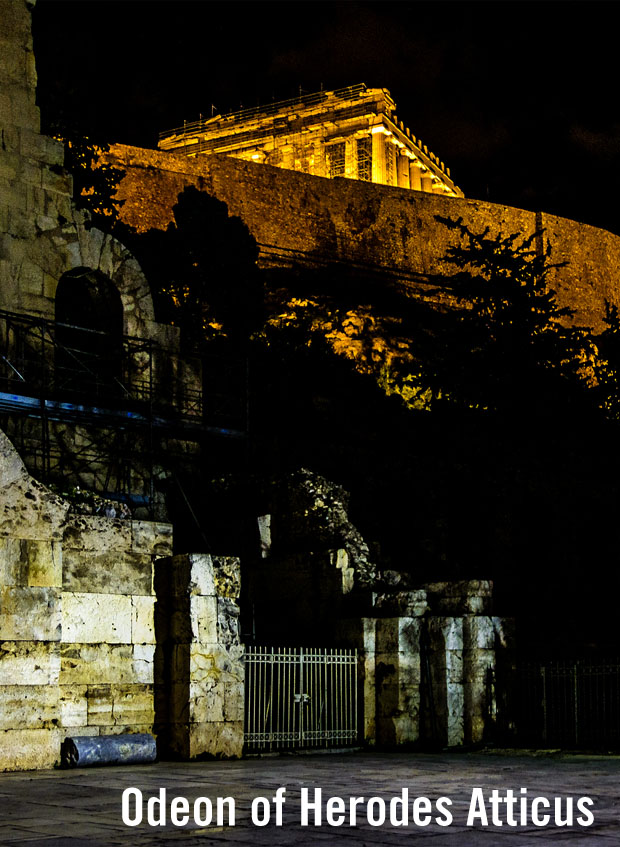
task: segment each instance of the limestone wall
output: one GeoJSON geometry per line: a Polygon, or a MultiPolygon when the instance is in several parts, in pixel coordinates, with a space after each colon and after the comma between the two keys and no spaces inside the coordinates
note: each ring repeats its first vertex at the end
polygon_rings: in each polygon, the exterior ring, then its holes
{"type": "Polygon", "coordinates": [[[156,659],[158,716],[163,734],[163,745],[169,753],[185,759],[206,756],[240,757],[243,746],[244,684],[243,648],[240,641],[239,622],[240,562],[235,557],[212,557],[207,554],[185,554],[157,562],[157,655],[156,659]]]}
{"type": "Polygon", "coordinates": [[[341,621],[340,642],[361,650],[360,700],[364,703],[364,741],[388,748],[414,744],[459,747],[479,744],[496,738],[498,733],[495,676],[501,651],[514,647],[510,621],[493,616],[490,607],[492,585],[485,581],[433,584],[422,589],[374,598],[374,616],[341,621]]]}
{"type": "Polygon", "coordinates": [[[398,274],[425,293],[424,278],[452,269],[443,262],[448,246],[455,243],[456,234],[437,222],[436,217],[461,218],[474,230],[528,235],[542,227],[552,244],[552,260],[570,263],[550,276],[551,285],[559,291],[561,304],[576,309],[575,322],[601,330],[605,298],[620,305],[620,238],[612,233],[559,217],[473,200],[453,198],[345,179],[332,180],[235,159],[218,154],[195,160],[116,144],[108,155],[111,162],[127,170],[117,196],[126,202],[122,209],[123,220],[143,231],[152,227],[164,229],[172,219],[172,208],[184,186],[195,185],[227,203],[230,214],[241,217],[261,247],[262,263],[287,265],[296,260],[322,264],[330,260],[344,260],[398,274]]]}
{"type": "Polygon", "coordinates": [[[171,553],[172,534],[170,525],[71,514],[68,503],[31,478],[5,435],[0,432],[0,770],[51,767],[59,758],[61,740],[68,735],[92,735],[153,730],[154,717],[154,613],[153,560],[171,553]]]}

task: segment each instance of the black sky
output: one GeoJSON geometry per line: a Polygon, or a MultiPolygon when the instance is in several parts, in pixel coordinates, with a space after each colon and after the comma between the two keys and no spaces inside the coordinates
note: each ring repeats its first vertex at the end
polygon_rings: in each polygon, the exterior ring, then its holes
{"type": "Polygon", "coordinates": [[[97,137],[154,148],[158,132],[210,113],[212,103],[220,112],[294,96],[299,90],[310,91],[359,83],[389,88],[397,104],[399,117],[451,167],[453,176],[467,196],[570,217],[620,233],[620,110],[618,96],[620,39],[616,22],[617,2],[227,2],[148,0],[38,0],[34,15],[35,48],[39,75],[39,100],[45,129],[62,122],[97,137]]]}

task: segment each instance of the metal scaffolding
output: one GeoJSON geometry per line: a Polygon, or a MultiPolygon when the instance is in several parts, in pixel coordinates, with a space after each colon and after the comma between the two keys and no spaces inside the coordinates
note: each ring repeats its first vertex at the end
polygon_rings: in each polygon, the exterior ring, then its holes
{"type": "Polygon", "coordinates": [[[109,334],[22,314],[0,311],[0,425],[11,439],[31,473],[43,481],[72,485],[80,484],[99,493],[146,506],[152,512],[154,475],[180,461],[192,462],[202,452],[207,440],[214,437],[243,438],[247,428],[244,372],[239,379],[230,375],[231,369],[243,372],[245,364],[194,354],[183,359],[193,367],[194,383],[176,374],[169,353],[150,339],[109,334]]]}

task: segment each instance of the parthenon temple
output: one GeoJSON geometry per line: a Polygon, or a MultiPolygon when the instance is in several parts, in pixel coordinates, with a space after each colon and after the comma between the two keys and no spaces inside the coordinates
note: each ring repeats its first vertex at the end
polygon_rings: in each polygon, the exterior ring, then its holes
{"type": "Polygon", "coordinates": [[[160,134],[159,149],[193,157],[214,153],[224,153],[234,157],[328,178],[342,177],[455,197],[464,197],[463,193],[452,181],[449,168],[397,118],[395,102],[386,88],[371,88],[361,84],[340,89],[303,94],[295,98],[199,120],[160,134]]]}

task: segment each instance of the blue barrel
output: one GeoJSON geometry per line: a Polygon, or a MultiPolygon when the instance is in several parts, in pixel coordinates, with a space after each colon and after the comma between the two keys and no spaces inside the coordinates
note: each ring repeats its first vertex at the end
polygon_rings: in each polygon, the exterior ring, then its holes
{"type": "Polygon", "coordinates": [[[153,763],[156,759],[156,741],[154,735],[145,733],[141,734],[128,734],[101,736],[67,737],[61,744],[61,766],[66,767],[84,767],[96,765],[107,765],[153,763]]]}

